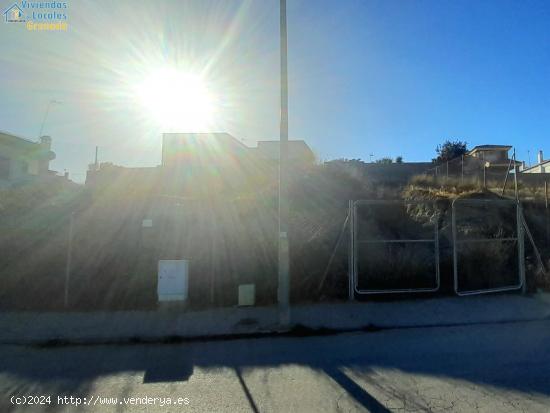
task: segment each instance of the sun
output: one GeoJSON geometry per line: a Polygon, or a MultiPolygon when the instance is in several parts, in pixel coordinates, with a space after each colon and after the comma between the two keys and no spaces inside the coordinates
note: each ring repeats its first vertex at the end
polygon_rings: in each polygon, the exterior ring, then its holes
{"type": "Polygon", "coordinates": [[[207,132],[212,126],[215,114],[216,100],[209,88],[207,82],[200,76],[170,68],[156,69],[145,77],[136,87],[136,94],[146,113],[165,131],[190,132],[207,132]]]}

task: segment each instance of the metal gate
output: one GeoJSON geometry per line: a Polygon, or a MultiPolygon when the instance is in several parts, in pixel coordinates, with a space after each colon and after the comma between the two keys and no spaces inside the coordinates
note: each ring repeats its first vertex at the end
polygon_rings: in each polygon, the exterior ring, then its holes
{"type": "Polygon", "coordinates": [[[421,222],[414,222],[409,215],[410,208],[415,207],[425,208],[428,204],[433,207],[431,211],[436,213],[435,202],[414,201],[360,200],[353,202],[351,216],[350,297],[352,292],[363,295],[372,294],[433,292],[438,290],[440,286],[438,214],[436,214],[421,222]],[[431,267],[432,274],[426,274],[426,270],[422,276],[428,276],[427,285],[420,286],[404,285],[405,280],[402,273],[412,270],[404,268],[401,272],[392,267],[392,249],[400,249],[393,253],[393,258],[400,259],[399,255],[408,247],[417,248],[416,253],[424,256],[424,263],[431,267]],[[368,257],[368,253],[382,264],[377,266],[367,259],[367,264],[372,266],[371,270],[382,272],[390,268],[391,276],[397,276],[395,284],[389,287],[385,287],[375,284],[373,280],[366,280],[366,286],[360,286],[359,277],[362,270],[360,263],[362,257],[368,257]],[[366,231],[361,230],[360,222],[366,212],[379,215],[373,228],[366,231]],[[377,251],[377,247],[379,252],[390,252],[390,258],[380,260],[377,251]],[[400,210],[404,212],[401,223],[394,213],[400,210]],[[392,232],[388,227],[395,226],[397,221],[399,230],[392,232]],[[391,211],[385,222],[380,216],[391,211]]]}
{"type": "Polygon", "coordinates": [[[462,296],[516,290],[525,288],[524,243],[524,234],[521,216],[521,207],[518,201],[493,199],[489,200],[475,199],[459,199],[454,200],[452,204],[453,269],[454,281],[454,289],[457,295],[462,296]],[[507,271],[511,274],[509,282],[502,285],[491,285],[491,274],[501,279],[507,271]],[[475,275],[469,281],[463,273],[468,273],[468,259],[475,275]],[[462,286],[468,281],[478,286],[469,289],[462,286]],[[517,253],[517,265],[511,255],[515,249],[517,253]],[[485,274],[484,280],[479,274],[485,274]]]}

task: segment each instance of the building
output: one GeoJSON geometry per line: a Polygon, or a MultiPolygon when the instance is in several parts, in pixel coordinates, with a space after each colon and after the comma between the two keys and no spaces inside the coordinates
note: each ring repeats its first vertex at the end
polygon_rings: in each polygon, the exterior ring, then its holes
{"type": "MultiPolygon", "coordinates": [[[[288,143],[288,159],[290,163],[306,165],[313,164],[316,158],[313,152],[304,140],[290,140],[288,143]]],[[[264,141],[258,141],[256,148],[250,148],[260,159],[269,160],[277,162],[279,159],[280,142],[277,140],[268,140],[264,141]]]]}
{"type": "MultiPolygon", "coordinates": [[[[165,133],[163,137],[162,166],[172,166],[177,163],[189,165],[196,162],[212,164],[224,163],[228,159],[234,159],[278,162],[280,144],[278,140],[259,140],[256,147],[248,147],[228,133],[165,133]]],[[[304,140],[289,140],[288,145],[288,161],[294,164],[308,165],[315,162],[315,155],[304,140]]]]}
{"type": "Polygon", "coordinates": [[[48,136],[41,136],[39,143],[11,134],[0,132],[0,187],[8,187],[24,183],[38,177],[48,176],[56,173],[49,170],[49,164],[51,160],[55,159],[55,154],[51,149],[52,139],[48,136]]]}
{"type": "Polygon", "coordinates": [[[467,155],[480,160],[487,162],[492,166],[508,166],[510,161],[508,153],[512,146],[508,145],[479,145],[470,150],[467,155]]]}
{"type": "Polygon", "coordinates": [[[525,167],[521,168],[520,172],[528,174],[541,174],[550,173],[550,160],[544,160],[543,155],[543,150],[539,150],[537,157],[537,164],[529,167],[525,167]]]}
{"type": "Polygon", "coordinates": [[[239,159],[245,159],[248,155],[249,148],[234,137],[228,133],[164,133],[162,143],[162,155],[161,166],[171,168],[179,166],[217,165],[221,166],[226,163],[239,159]]]}
{"type": "MultiPolygon", "coordinates": [[[[259,141],[257,147],[249,147],[228,133],[164,133],[162,141],[162,151],[161,166],[146,168],[128,168],[109,164],[91,165],[87,173],[86,185],[90,187],[103,188],[119,186],[120,190],[127,191],[130,186],[140,185],[147,191],[160,193],[196,196],[210,196],[214,194],[220,195],[237,192],[248,192],[258,190],[277,177],[278,141],[259,141]]],[[[290,167],[311,165],[315,159],[313,153],[304,141],[289,141],[289,149],[290,167]]]]}
{"type": "Polygon", "coordinates": [[[454,176],[460,176],[476,179],[480,182],[486,182],[490,181],[494,182],[503,181],[508,173],[512,171],[515,166],[520,167],[522,163],[521,161],[510,159],[509,152],[512,147],[511,145],[479,145],[470,150],[462,159],[455,160],[454,165],[454,176]]]}

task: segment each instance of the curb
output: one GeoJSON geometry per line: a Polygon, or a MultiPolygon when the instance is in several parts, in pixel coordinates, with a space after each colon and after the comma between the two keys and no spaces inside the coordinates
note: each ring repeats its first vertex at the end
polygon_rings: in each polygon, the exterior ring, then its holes
{"type": "Polygon", "coordinates": [[[145,345],[191,343],[196,342],[225,341],[247,339],[280,338],[291,337],[312,337],[329,336],[350,333],[374,333],[383,331],[434,328],[446,328],[488,325],[499,325],[534,322],[550,321],[550,315],[539,318],[483,321],[431,324],[382,326],[378,326],[371,324],[356,327],[346,328],[309,327],[301,324],[297,324],[287,330],[268,330],[249,332],[190,336],[180,335],[152,336],[135,336],[111,338],[90,337],[86,338],[62,338],[10,341],[0,341],[0,345],[25,346],[30,346],[44,348],[51,348],[71,346],[116,345],[122,345],[141,344],[145,345]]]}

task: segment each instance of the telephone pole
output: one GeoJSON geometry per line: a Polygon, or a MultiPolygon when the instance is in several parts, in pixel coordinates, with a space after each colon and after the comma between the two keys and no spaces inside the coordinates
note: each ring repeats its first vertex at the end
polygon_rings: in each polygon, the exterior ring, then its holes
{"type": "Polygon", "coordinates": [[[289,213],[288,190],[288,168],[287,164],[288,152],[288,85],[287,62],[287,30],[286,7],[286,0],[280,0],[280,79],[281,83],[280,88],[280,142],[279,165],[279,227],[278,260],[278,291],[279,323],[282,328],[287,328],[290,324],[290,309],[289,290],[290,288],[289,261],[288,223],[289,213]]]}

